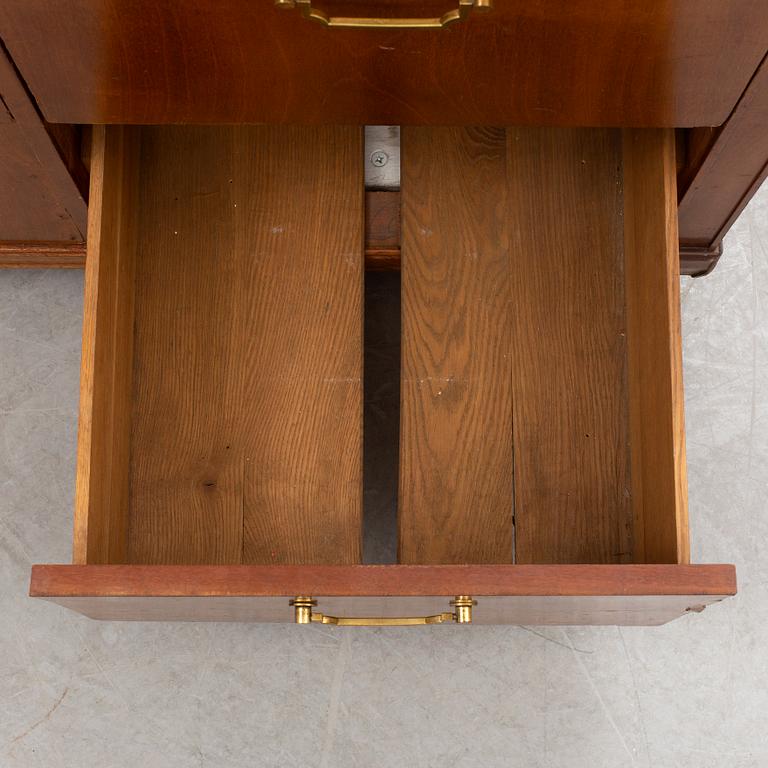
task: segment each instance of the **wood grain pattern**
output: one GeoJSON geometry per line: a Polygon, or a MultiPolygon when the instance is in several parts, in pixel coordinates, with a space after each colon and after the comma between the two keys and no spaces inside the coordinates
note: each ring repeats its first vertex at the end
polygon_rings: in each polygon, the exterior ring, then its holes
{"type": "MultiPolygon", "coordinates": [[[[87,222],[86,203],[59,151],[55,141],[40,116],[30,95],[21,82],[0,41],[0,241],[45,241],[82,243],[85,237],[87,222]]],[[[60,140],[76,131],[69,126],[61,126],[55,131],[60,140]]]]}
{"type": "Polygon", "coordinates": [[[238,427],[244,338],[236,335],[240,295],[237,263],[248,255],[239,251],[238,230],[245,222],[233,207],[242,189],[242,175],[235,173],[236,156],[252,150],[252,145],[228,128],[184,128],[152,129],[142,129],[142,168],[139,225],[141,233],[136,284],[134,387],[132,414],[130,561],[136,563],[238,563],[242,552],[244,471],[238,427]]]}
{"type": "Polygon", "coordinates": [[[156,620],[293,621],[288,599],[302,593],[317,596],[320,610],[339,615],[418,615],[447,610],[446,601],[458,594],[471,594],[479,602],[473,612],[473,623],[550,624],[659,624],[736,593],[734,566],[724,565],[685,566],[681,565],[494,566],[199,566],[90,566],[34,565],[29,594],[53,601],[94,618],[156,620]]]}
{"type": "Polygon", "coordinates": [[[688,563],[689,545],[680,315],[679,268],[676,249],[677,234],[674,138],[669,130],[626,130],[623,137],[625,221],[624,244],[626,264],[626,285],[629,383],[636,560],[649,563],[688,563]]]}
{"type": "MultiPolygon", "coordinates": [[[[445,30],[328,30],[274,6],[273,0],[187,0],[180,14],[176,0],[5,0],[0,7],[0,33],[49,121],[79,123],[225,123],[258,122],[346,124],[677,126],[718,125],[724,121],[767,50],[768,22],[764,0],[615,0],[504,0],[487,14],[477,14],[445,30]]],[[[393,9],[391,0],[346,1],[341,8],[377,15],[393,9]]],[[[408,12],[436,11],[432,0],[407,0],[408,12]]]]}
{"type": "MultiPolygon", "coordinates": [[[[366,192],[366,241],[365,264],[367,271],[399,271],[401,267],[400,195],[399,191],[366,192]]],[[[714,246],[689,244],[697,238],[687,237],[684,231],[680,236],[679,257],[681,275],[703,276],[712,270],[722,253],[722,243],[716,240],[714,246]]],[[[757,178],[742,179],[745,191],[737,207],[736,214],[740,212],[750,199],[768,172],[768,166],[755,155],[757,178]]],[[[709,223],[722,237],[733,222],[733,208],[713,205],[709,211],[709,223]]],[[[722,184],[731,184],[724,180],[728,170],[721,164],[718,176],[712,176],[712,192],[717,192],[722,184]]],[[[705,204],[709,205],[713,201],[707,200],[705,204]]],[[[699,170],[690,170],[693,175],[699,170]]],[[[768,157],[768,149],[764,155],[768,157]]]]}
{"type": "Polygon", "coordinates": [[[401,406],[399,518],[399,560],[404,563],[512,562],[512,411],[509,310],[509,249],[504,202],[506,197],[505,130],[404,128],[402,134],[403,213],[401,406]]]}
{"type": "Polygon", "coordinates": [[[136,347],[131,490],[130,559],[138,563],[358,562],[360,557],[362,377],[362,134],[358,128],[184,128],[144,129],[141,217],[142,234],[137,285],[136,347]]]}
{"type": "Polygon", "coordinates": [[[88,239],[90,253],[86,264],[83,321],[74,529],[74,563],[118,563],[126,561],[129,498],[128,477],[130,442],[131,368],[133,340],[135,252],[137,231],[139,153],[140,137],[137,129],[96,127],[94,131],[88,239]]]}
{"type": "Polygon", "coordinates": [[[363,223],[363,134],[361,128],[262,128],[254,151],[244,159],[243,174],[255,180],[246,200],[251,228],[242,251],[256,256],[242,261],[242,279],[247,298],[238,330],[241,340],[254,340],[243,346],[244,403],[250,404],[241,414],[247,457],[245,476],[243,563],[355,563],[361,560],[362,533],[363,223]]]}
{"type": "Polygon", "coordinates": [[[627,422],[621,178],[621,137],[618,131],[570,129],[509,129],[508,136],[509,195],[507,208],[510,221],[512,264],[512,382],[514,398],[515,494],[515,535],[517,563],[620,563],[632,560],[632,520],[627,422]]]}

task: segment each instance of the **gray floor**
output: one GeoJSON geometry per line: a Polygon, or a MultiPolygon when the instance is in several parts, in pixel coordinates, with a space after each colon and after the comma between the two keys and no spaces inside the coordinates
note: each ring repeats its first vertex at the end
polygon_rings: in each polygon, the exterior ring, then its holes
{"type": "Polygon", "coordinates": [[[739,597],[664,627],[643,629],[591,628],[442,628],[436,631],[381,630],[337,631],[321,627],[94,623],[25,597],[30,563],[68,561],[70,555],[82,277],[78,272],[0,272],[0,766],[171,768],[178,766],[478,766],[587,768],[609,766],[724,768],[768,766],[768,241],[768,186],[746,211],[727,240],[725,256],[712,277],[683,283],[684,331],[693,562],[736,562],[740,581],[739,597]]]}

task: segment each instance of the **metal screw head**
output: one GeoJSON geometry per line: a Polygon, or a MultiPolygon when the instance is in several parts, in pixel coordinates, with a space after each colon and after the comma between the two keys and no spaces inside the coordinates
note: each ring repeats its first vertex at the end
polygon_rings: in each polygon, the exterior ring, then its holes
{"type": "Polygon", "coordinates": [[[389,159],[389,157],[387,153],[381,150],[377,150],[372,153],[370,158],[371,164],[377,167],[382,167],[386,165],[389,159]]]}

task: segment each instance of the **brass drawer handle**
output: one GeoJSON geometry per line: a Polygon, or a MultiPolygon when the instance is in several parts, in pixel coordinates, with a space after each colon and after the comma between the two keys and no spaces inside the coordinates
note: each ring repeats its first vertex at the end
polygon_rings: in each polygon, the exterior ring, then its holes
{"type": "Polygon", "coordinates": [[[441,28],[457,21],[463,20],[473,8],[480,10],[488,10],[492,8],[493,0],[459,0],[458,8],[448,11],[439,17],[411,18],[348,17],[330,16],[322,10],[312,7],[312,0],[275,0],[275,5],[282,8],[292,9],[298,6],[303,16],[316,21],[327,27],[354,28],[441,28]]]}
{"type": "Polygon", "coordinates": [[[449,602],[456,610],[427,616],[405,617],[339,617],[331,616],[312,610],[318,603],[313,598],[306,596],[299,596],[289,602],[294,607],[295,623],[300,624],[308,624],[314,622],[325,624],[341,626],[411,626],[450,623],[469,624],[472,620],[472,607],[477,604],[470,596],[461,595],[449,602]]]}

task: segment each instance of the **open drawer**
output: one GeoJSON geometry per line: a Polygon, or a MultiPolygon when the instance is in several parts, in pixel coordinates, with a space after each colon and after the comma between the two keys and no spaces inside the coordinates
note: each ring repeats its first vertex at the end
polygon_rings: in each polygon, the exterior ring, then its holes
{"type": "Polygon", "coordinates": [[[402,253],[399,367],[397,563],[363,563],[363,505],[364,375],[364,210],[362,129],[354,127],[194,127],[94,128],[84,326],[73,565],[35,565],[30,592],[96,618],[285,621],[341,623],[403,623],[659,624],[736,592],[734,568],[726,565],[689,565],[679,311],[674,144],[671,130],[404,128],[402,135],[402,253]]]}

